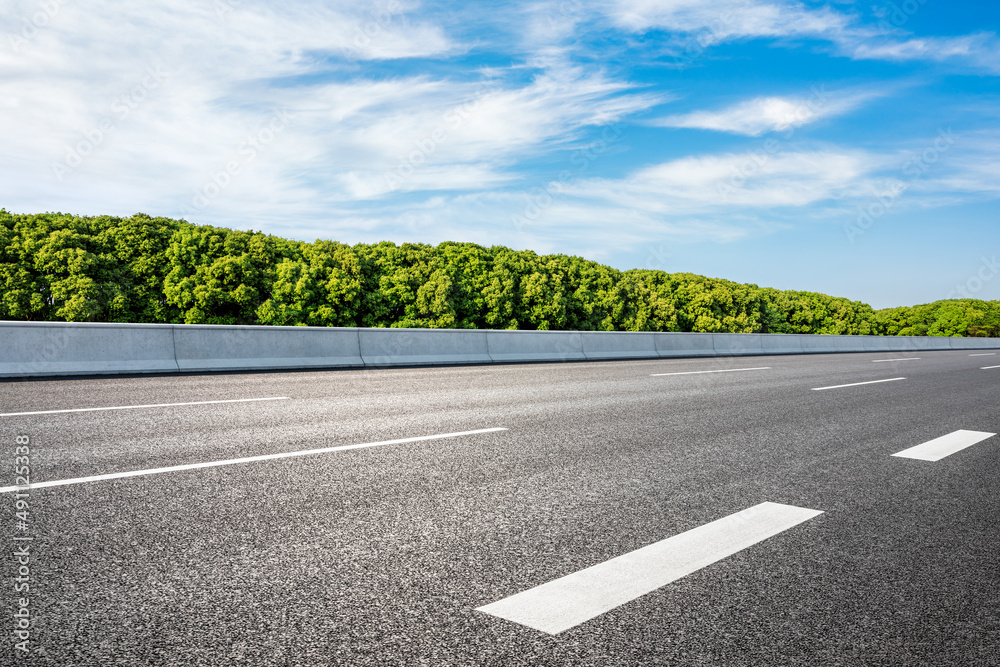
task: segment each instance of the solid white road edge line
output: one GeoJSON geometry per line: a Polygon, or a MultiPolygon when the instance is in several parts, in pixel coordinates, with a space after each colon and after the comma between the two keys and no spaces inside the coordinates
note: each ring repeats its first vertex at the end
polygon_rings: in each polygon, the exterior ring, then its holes
{"type": "Polygon", "coordinates": [[[811,389],[815,391],[848,387],[858,386],[871,384],[901,380],[905,380],[905,377],[898,377],[900,378],[895,378],[863,382],[840,385],[816,388],[811,389]]]}
{"type": "Polygon", "coordinates": [[[927,461],[937,461],[964,449],[996,435],[995,433],[982,432],[965,430],[960,430],[893,454],[891,456],[927,461]]]}
{"type": "Polygon", "coordinates": [[[872,363],[888,362],[899,361],[916,360],[920,360],[922,358],[900,358],[898,359],[886,359],[872,360],[872,363]]]}
{"type": "Polygon", "coordinates": [[[768,502],[755,506],[604,562],[476,609],[482,612],[554,635],[587,621],[819,515],[822,511],[768,502]]]}
{"type": "Polygon", "coordinates": [[[742,371],[765,370],[772,368],[770,367],[757,367],[755,368],[746,368],[728,369],[710,370],[681,372],[663,373],[651,374],[651,376],[660,376],[683,375],[695,374],[714,373],[733,372],[742,371]]]}
{"type": "Polygon", "coordinates": [[[132,477],[237,464],[250,462],[272,460],[387,445],[408,443],[503,431],[508,428],[498,427],[467,431],[397,439],[375,442],[296,451],[198,463],[90,476],[32,483],[27,485],[0,487],[0,493],[31,489],[35,489],[97,481],[132,477]]]}
{"type": "Polygon", "coordinates": [[[148,408],[169,407],[216,404],[269,401],[290,400],[290,397],[268,397],[264,398],[232,399],[207,401],[176,403],[121,406],[52,410],[28,412],[6,413],[0,414],[0,417],[7,417],[82,412],[137,409],[148,408]]]}

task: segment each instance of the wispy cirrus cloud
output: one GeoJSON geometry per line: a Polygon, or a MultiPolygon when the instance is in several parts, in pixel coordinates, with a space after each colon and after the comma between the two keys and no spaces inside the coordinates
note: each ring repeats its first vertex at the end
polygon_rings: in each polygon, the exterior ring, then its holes
{"type": "Polygon", "coordinates": [[[906,61],[919,60],[956,63],[970,65],[978,69],[1000,75],[1000,40],[994,32],[981,32],[973,34],[955,37],[905,37],[888,40],[855,40],[847,49],[854,59],[870,59],[896,61],[906,61]]]}
{"type": "Polygon", "coordinates": [[[915,37],[899,28],[886,29],[865,24],[857,15],[838,11],[830,7],[813,8],[795,0],[724,0],[708,3],[697,0],[609,0],[601,10],[616,26],[634,32],[658,30],[696,37],[699,46],[704,48],[727,42],[750,39],[810,38],[832,43],[838,53],[859,60],[951,62],[994,74],[1000,74],[1000,44],[995,33],[984,32],[948,37],[927,36],[915,37]]]}
{"type": "Polygon", "coordinates": [[[747,0],[724,0],[708,3],[697,0],[616,0],[607,4],[605,10],[616,24],[629,30],[638,32],[653,29],[702,34],[707,43],[717,43],[741,38],[804,36],[833,36],[847,29],[852,22],[851,18],[827,8],[811,9],[798,2],[747,0]]]}
{"type": "Polygon", "coordinates": [[[448,89],[425,97],[406,92],[390,110],[383,106],[377,114],[344,123],[366,160],[357,162],[352,177],[370,197],[397,191],[483,187],[512,179],[512,175],[499,173],[516,160],[570,144],[584,127],[604,125],[660,103],[662,96],[634,90],[632,85],[557,62],[549,63],[528,83],[516,85],[500,80],[448,85],[448,89]],[[440,177],[450,168],[453,178],[440,177]]]}
{"type": "Polygon", "coordinates": [[[863,178],[872,172],[878,161],[860,151],[842,151],[823,150],[780,153],[757,160],[750,176],[740,179],[740,187],[732,188],[733,174],[747,171],[746,166],[753,158],[746,154],[732,153],[683,158],[643,168],[622,179],[588,179],[568,189],[567,193],[580,197],[597,199],[647,211],[670,214],[703,212],[736,207],[801,207],[821,201],[849,195],[863,178]]]}
{"type": "Polygon", "coordinates": [[[62,4],[47,26],[13,48],[1,50],[0,121],[19,130],[4,139],[6,158],[0,158],[0,179],[13,186],[7,206],[44,199],[54,208],[124,212],[154,209],[199,220],[247,218],[317,216],[339,204],[398,194],[497,187],[522,177],[510,168],[515,163],[571,143],[585,127],[606,123],[657,104],[663,97],[596,70],[583,70],[552,52],[504,66],[484,67],[482,76],[443,68],[433,73],[402,65],[387,75],[367,72],[366,66],[383,61],[450,58],[462,47],[414,3],[394,0],[375,6],[311,1],[280,8],[270,3],[228,0],[211,3],[181,1],[165,6],[134,2],[62,4]],[[266,127],[278,112],[288,117],[277,135],[266,127]]]}
{"type": "Polygon", "coordinates": [[[701,110],[684,114],[674,115],[652,121],[653,126],[705,129],[757,137],[769,132],[788,130],[847,113],[874,99],[890,94],[886,86],[879,90],[827,91],[823,88],[815,88],[812,95],[799,97],[783,97],[777,96],[757,97],[717,110],[701,110]]]}

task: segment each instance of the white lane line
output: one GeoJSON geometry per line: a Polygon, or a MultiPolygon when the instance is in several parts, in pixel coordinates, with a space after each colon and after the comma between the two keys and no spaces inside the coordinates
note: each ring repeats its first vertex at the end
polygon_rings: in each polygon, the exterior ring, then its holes
{"type": "Polygon", "coordinates": [[[920,360],[922,358],[900,358],[898,359],[886,359],[872,360],[872,363],[888,362],[899,361],[916,360],[920,360]]]}
{"type": "Polygon", "coordinates": [[[996,356],[996,353],[975,353],[969,355],[970,357],[975,356],[996,356]]]}
{"type": "Polygon", "coordinates": [[[184,406],[217,404],[285,400],[290,400],[290,397],[269,397],[265,398],[232,399],[208,401],[161,404],[138,405],[69,409],[26,412],[8,413],[1,413],[0,417],[7,417],[82,412],[135,409],[184,406]]]}
{"type": "Polygon", "coordinates": [[[927,461],[937,461],[964,449],[996,435],[995,433],[982,432],[965,430],[960,430],[893,454],[891,456],[927,461]]]}
{"type": "Polygon", "coordinates": [[[894,378],[879,380],[832,386],[816,388],[811,389],[814,391],[833,389],[865,385],[886,382],[905,380],[905,377],[897,377],[899,378],[894,378]]]}
{"type": "Polygon", "coordinates": [[[741,368],[731,369],[709,370],[699,371],[681,372],[663,373],[651,374],[651,376],[660,376],[683,375],[695,374],[714,373],[745,371],[764,370],[770,369],[772,367],[757,367],[755,368],[741,368]]]}
{"type": "Polygon", "coordinates": [[[986,367],[982,367],[983,370],[990,369],[1000,368],[1000,366],[990,366],[986,367]]]}
{"type": "Polygon", "coordinates": [[[765,502],[731,515],[482,607],[476,610],[554,635],[587,621],[823,513],[817,510],[765,502]]]}
{"type": "Polygon", "coordinates": [[[509,430],[507,428],[499,427],[467,431],[414,437],[383,441],[271,454],[157,468],[106,474],[33,483],[25,486],[12,486],[0,487],[0,494],[17,490],[42,488],[140,476],[237,464],[242,463],[280,459],[387,445],[408,443],[503,431],[509,430]]]}

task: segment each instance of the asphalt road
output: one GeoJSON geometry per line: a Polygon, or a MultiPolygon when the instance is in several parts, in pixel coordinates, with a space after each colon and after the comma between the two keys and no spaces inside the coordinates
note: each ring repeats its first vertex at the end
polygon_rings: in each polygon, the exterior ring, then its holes
{"type": "Polygon", "coordinates": [[[35,483],[500,427],[504,430],[29,489],[19,518],[14,492],[0,493],[4,627],[0,664],[133,665],[1000,665],[1000,435],[931,463],[891,455],[958,430],[1000,433],[1000,367],[1000,357],[950,351],[465,367],[0,382],[0,486],[14,485],[17,436],[28,437],[30,478],[35,483]],[[762,504],[775,503],[823,512],[812,518],[553,635],[476,609],[762,504]],[[17,577],[30,585],[28,654],[16,647],[17,577]],[[275,400],[36,414],[17,413],[258,398],[275,400]],[[28,545],[27,576],[13,554],[28,545]],[[823,390],[817,388],[894,378],[906,379],[823,390]],[[739,372],[654,375],[758,367],[739,372]]]}

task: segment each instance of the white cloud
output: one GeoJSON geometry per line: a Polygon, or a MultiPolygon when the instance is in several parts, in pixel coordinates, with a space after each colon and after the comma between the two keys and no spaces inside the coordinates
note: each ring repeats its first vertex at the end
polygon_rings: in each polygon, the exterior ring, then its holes
{"type": "MultiPolygon", "coordinates": [[[[51,3],[55,10],[45,25],[28,32],[10,31],[17,40],[0,48],[0,97],[32,102],[0,107],[0,122],[19,131],[4,134],[3,154],[20,156],[20,165],[0,158],[0,177],[29,176],[37,189],[49,190],[51,198],[89,196],[95,183],[146,181],[146,189],[161,192],[198,183],[207,172],[225,163],[257,125],[294,97],[274,88],[273,81],[317,74],[328,56],[367,60],[400,56],[425,56],[447,52],[451,45],[438,28],[422,22],[407,22],[405,15],[360,11],[353,5],[305,2],[278,12],[261,3],[220,0],[216,3],[188,1],[165,4],[132,2],[51,3]],[[69,158],[83,162],[60,180],[52,169],[69,158]]],[[[38,7],[22,6],[28,17],[38,7]]],[[[295,145],[287,131],[282,143],[295,145]]],[[[267,152],[280,155],[278,142],[267,152]]]]}
{"type": "Polygon", "coordinates": [[[957,63],[996,74],[1000,72],[1000,43],[994,33],[982,33],[953,37],[908,37],[904,31],[879,29],[862,24],[858,17],[826,7],[815,9],[794,0],[720,0],[713,2],[698,0],[609,0],[604,6],[604,13],[619,27],[632,32],[643,32],[656,29],[689,36],[680,46],[686,55],[699,55],[701,50],[716,44],[743,39],[766,38],[812,38],[832,42],[841,54],[857,59],[901,61],[944,61],[957,63]]]}
{"type": "Polygon", "coordinates": [[[668,117],[651,122],[656,126],[708,129],[752,136],[759,136],[768,132],[781,131],[799,127],[827,118],[843,114],[857,108],[869,100],[885,94],[885,92],[841,91],[828,92],[823,88],[816,88],[811,97],[757,97],[717,111],[700,111],[668,117]]]}
{"type": "Polygon", "coordinates": [[[827,8],[812,10],[797,2],[746,0],[720,0],[716,2],[704,2],[700,0],[616,0],[606,9],[616,24],[629,30],[637,32],[653,29],[699,34],[705,45],[741,38],[799,36],[823,36],[834,35],[848,26],[852,19],[827,8]]]}
{"type": "MultiPolygon", "coordinates": [[[[482,69],[481,80],[470,80],[465,59],[448,59],[466,48],[413,4],[384,15],[356,3],[307,1],[279,7],[260,2],[178,0],[172,3],[96,0],[85,6],[62,1],[51,21],[15,50],[0,40],[0,119],[9,130],[0,139],[0,181],[5,185],[3,207],[17,211],[59,210],[82,213],[183,215],[195,222],[259,228],[297,238],[466,240],[596,256],[655,238],[730,242],[788,218],[814,219],[870,196],[869,181],[889,178],[903,158],[838,147],[789,147],[758,162],[751,153],[696,155],[632,170],[621,178],[596,178],[604,164],[570,182],[524,227],[512,223],[530,205],[530,179],[537,168],[559,172],[551,156],[578,147],[597,128],[648,111],[668,98],[594,65],[573,66],[573,37],[599,22],[584,3],[546,4],[523,34],[499,38],[523,43],[482,69]],[[59,179],[52,168],[75,154],[83,161],[59,179]],[[581,7],[565,25],[549,21],[566,7],[581,7]]],[[[935,43],[894,38],[877,41],[842,15],[779,0],[623,2],[605,4],[618,26],[635,31],[659,29],[700,34],[706,44],[743,38],[812,36],[832,41],[859,58],[900,59],[935,58],[971,62],[991,44],[991,37],[935,43]]],[[[809,97],[770,96],[662,119],[660,125],[705,128],[753,136],[844,114],[877,96],[868,89],[834,91],[819,105],[809,97]]],[[[995,141],[991,151],[963,155],[957,147],[907,191],[906,202],[935,202],[950,198],[996,196],[995,141]]],[[[624,139],[608,169],[628,164],[627,149],[647,149],[624,139]]],[[[19,3],[10,32],[17,34],[17,19],[38,5],[19,3]]]]}
{"type": "Polygon", "coordinates": [[[64,210],[123,213],[154,209],[211,222],[215,216],[257,217],[281,204],[289,207],[274,216],[324,216],[332,205],[394,193],[494,187],[514,179],[513,162],[575,141],[584,127],[608,123],[657,103],[662,98],[634,91],[632,85],[568,65],[556,52],[540,54],[533,62],[496,68],[481,82],[415,73],[404,67],[391,77],[367,77],[358,64],[382,59],[445,56],[457,48],[439,27],[422,18],[409,18],[410,6],[390,0],[382,11],[352,3],[306,2],[278,8],[262,2],[180,0],[169,5],[126,2],[61,3],[51,20],[13,48],[0,47],[0,122],[18,129],[2,138],[0,181],[19,184],[3,204],[13,209],[37,210],[39,200],[64,210]],[[277,133],[267,129],[276,113],[290,116],[277,133]],[[528,81],[521,78],[527,65],[539,73],[528,81]]]}
{"type": "Polygon", "coordinates": [[[568,188],[567,193],[580,197],[593,198],[651,212],[692,214],[733,207],[799,207],[848,194],[857,188],[859,180],[871,170],[872,160],[864,154],[848,152],[814,151],[809,152],[726,154],[684,158],[644,168],[623,179],[590,179],[568,188]]]}
{"type": "Polygon", "coordinates": [[[871,59],[897,61],[919,60],[962,63],[994,73],[1000,73],[1000,41],[994,33],[978,33],[957,37],[931,37],[885,40],[873,40],[859,41],[850,47],[850,54],[856,59],[871,59]]]}
{"type": "Polygon", "coordinates": [[[956,204],[973,200],[993,199],[1000,196],[1000,164],[996,159],[1000,146],[1000,134],[996,131],[953,132],[949,131],[940,131],[937,137],[928,138],[916,148],[903,152],[898,161],[900,165],[899,177],[908,183],[908,195],[919,200],[926,206],[939,206],[947,204],[956,204]]]}

